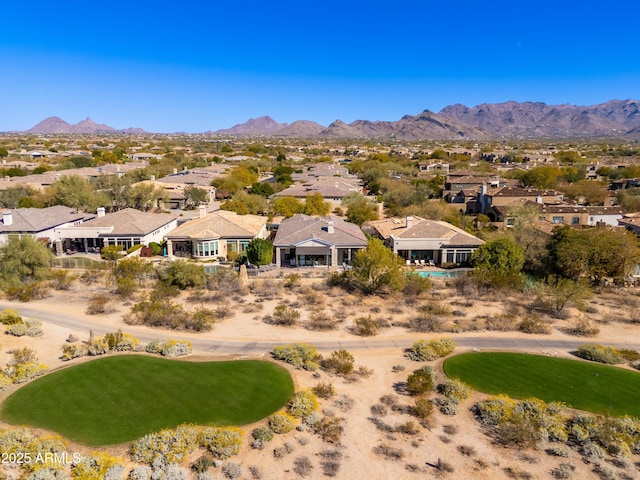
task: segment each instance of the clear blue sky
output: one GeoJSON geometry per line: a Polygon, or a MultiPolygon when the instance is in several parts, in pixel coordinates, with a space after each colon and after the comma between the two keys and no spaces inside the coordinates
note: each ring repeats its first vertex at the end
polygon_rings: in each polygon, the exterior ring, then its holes
{"type": "Polygon", "coordinates": [[[393,120],[428,109],[436,112],[448,104],[460,103],[470,106],[511,100],[590,105],[613,99],[640,98],[640,36],[637,30],[640,5],[636,0],[613,0],[595,3],[570,0],[526,2],[447,0],[302,2],[251,0],[238,2],[142,0],[82,1],[71,0],[22,2],[6,0],[0,8],[0,131],[27,129],[46,117],[56,115],[73,124],[87,117],[116,128],[139,127],[155,132],[200,132],[228,127],[265,114],[283,123],[304,119],[327,125],[335,120],[393,120]]]}

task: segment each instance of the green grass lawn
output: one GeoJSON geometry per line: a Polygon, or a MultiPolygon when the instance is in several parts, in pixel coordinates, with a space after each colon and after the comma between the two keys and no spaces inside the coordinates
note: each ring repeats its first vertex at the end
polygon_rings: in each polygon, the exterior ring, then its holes
{"type": "Polygon", "coordinates": [[[74,441],[93,446],[112,445],[131,441],[148,433],[185,423],[223,426],[248,424],[266,417],[287,403],[294,391],[293,379],[285,369],[271,362],[257,361],[197,362],[170,360],[139,355],[124,355],[98,359],[49,374],[21,388],[7,398],[0,408],[0,419],[9,423],[33,426],[52,430],[74,441]]]}
{"type": "Polygon", "coordinates": [[[505,394],[518,399],[534,397],[547,401],[561,401],[574,408],[603,414],[640,416],[640,373],[595,363],[534,355],[511,353],[495,353],[484,352],[457,355],[444,361],[444,370],[448,377],[460,379],[478,391],[493,394],[505,394]]]}

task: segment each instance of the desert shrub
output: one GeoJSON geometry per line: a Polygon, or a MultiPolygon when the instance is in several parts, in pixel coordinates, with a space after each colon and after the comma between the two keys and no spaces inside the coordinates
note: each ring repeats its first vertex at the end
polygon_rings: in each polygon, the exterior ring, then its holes
{"type": "Polygon", "coordinates": [[[63,346],[62,351],[62,357],[61,355],[62,360],[69,360],[83,356],[87,355],[88,353],[87,349],[85,345],[77,345],[69,344],[63,346]]]}
{"type": "Polygon", "coordinates": [[[472,391],[470,387],[463,382],[457,379],[449,379],[444,382],[438,385],[437,388],[438,393],[446,397],[454,399],[460,401],[468,398],[472,391]]]}
{"type": "Polygon", "coordinates": [[[472,408],[472,410],[478,420],[483,424],[489,426],[495,426],[503,423],[509,419],[516,402],[508,397],[500,395],[496,397],[476,403],[472,408]]]}
{"type": "Polygon", "coordinates": [[[333,397],[336,393],[335,389],[332,383],[319,382],[316,386],[315,385],[312,389],[316,396],[323,399],[328,399],[333,397]]]}
{"type": "Polygon", "coordinates": [[[403,289],[403,295],[410,297],[420,297],[432,288],[432,282],[430,278],[426,277],[422,277],[415,273],[410,273],[405,276],[405,283],[403,289]]]}
{"type": "Polygon", "coordinates": [[[40,321],[35,319],[27,320],[21,324],[17,324],[9,325],[6,330],[6,333],[15,336],[23,336],[38,337],[43,335],[42,325],[40,321]]]}
{"type": "Polygon", "coordinates": [[[338,350],[332,352],[330,356],[322,361],[321,364],[322,368],[338,375],[347,375],[353,372],[355,359],[352,354],[345,350],[338,350]]]}
{"type": "Polygon", "coordinates": [[[242,476],[242,468],[240,464],[233,462],[229,462],[222,467],[222,472],[226,479],[234,479],[238,478],[242,476]]]}
{"type": "Polygon", "coordinates": [[[617,352],[626,360],[630,362],[632,362],[640,360],[640,352],[630,349],[618,349],[617,352]]]}
{"type": "Polygon", "coordinates": [[[515,315],[509,314],[496,314],[486,319],[485,324],[485,329],[492,331],[511,331],[516,330],[517,319],[516,319],[515,315]]]}
{"type": "Polygon", "coordinates": [[[276,306],[272,315],[265,317],[265,322],[271,324],[275,325],[288,326],[295,326],[300,317],[300,312],[294,308],[287,305],[280,305],[276,306]]]}
{"type": "Polygon", "coordinates": [[[420,395],[432,389],[436,378],[435,371],[429,366],[424,366],[410,374],[407,378],[406,385],[407,391],[412,395],[420,395]]]}
{"type": "Polygon", "coordinates": [[[264,427],[259,427],[253,430],[252,430],[251,434],[253,439],[265,443],[270,441],[273,439],[274,433],[272,429],[266,426],[262,426],[264,427]]]}
{"type": "Polygon", "coordinates": [[[43,375],[48,371],[48,367],[46,365],[33,361],[26,362],[20,363],[10,368],[5,370],[5,374],[8,374],[12,379],[14,383],[23,383],[43,375]]]}
{"type": "Polygon", "coordinates": [[[398,461],[403,459],[405,455],[401,449],[397,448],[385,443],[381,443],[373,448],[373,452],[378,455],[384,456],[385,459],[398,461]]]}
{"type": "Polygon", "coordinates": [[[298,475],[302,477],[306,477],[312,472],[313,466],[309,458],[305,456],[299,457],[294,460],[294,472],[298,475]]]}
{"type": "Polygon", "coordinates": [[[596,344],[583,344],[578,349],[575,356],[596,362],[607,364],[619,364],[624,363],[625,359],[616,348],[603,346],[596,344]]]}
{"type": "Polygon", "coordinates": [[[192,463],[190,468],[194,472],[199,474],[205,472],[211,468],[215,466],[216,462],[211,456],[207,455],[202,455],[192,463]]]}
{"type": "Polygon", "coordinates": [[[284,412],[277,412],[269,417],[268,422],[269,427],[274,433],[278,434],[282,434],[287,433],[295,428],[296,422],[297,424],[296,418],[289,414],[284,412]]]}
{"type": "Polygon", "coordinates": [[[107,313],[114,311],[111,299],[108,295],[104,294],[96,294],[89,300],[86,313],[90,315],[102,314],[107,313]]]}
{"type": "Polygon", "coordinates": [[[443,357],[454,351],[456,345],[454,341],[448,338],[440,338],[429,341],[423,340],[416,342],[407,350],[406,355],[409,359],[416,361],[428,361],[443,357]]]}
{"type": "Polygon", "coordinates": [[[75,279],[79,276],[70,274],[65,270],[55,269],[51,269],[50,279],[51,283],[54,289],[59,290],[68,290],[75,279]]]}
{"type": "Polygon", "coordinates": [[[423,314],[411,318],[409,321],[409,327],[412,331],[420,333],[439,332],[443,330],[443,320],[438,317],[434,315],[428,314],[423,314]]]}
{"type": "Polygon", "coordinates": [[[108,346],[108,349],[112,351],[129,351],[134,350],[139,343],[138,339],[132,335],[122,332],[120,329],[116,332],[112,332],[105,334],[105,340],[108,346]]]}
{"type": "Polygon", "coordinates": [[[343,432],[343,428],[341,419],[337,417],[325,416],[313,426],[315,433],[324,441],[330,443],[337,443],[339,442],[343,432]]]}
{"type": "Polygon", "coordinates": [[[226,459],[233,455],[239,453],[242,443],[243,431],[236,427],[207,427],[200,430],[198,437],[199,444],[211,452],[215,459],[226,459]]]}
{"type": "Polygon", "coordinates": [[[566,329],[566,333],[577,336],[590,337],[596,336],[599,333],[600,329],[594,321],[583,315],[582,315],[575,319],[574,319],[566,329]]]}
{"type": "Polygon", "coordinates": [[[402,433],[408,435],[416,435],[419,431],[418,425],[413,420],[408,420],[408,421],[395,425],[394,431],[398,433],[402,433]]]}
{"type": "Polygon", "coordinates": [[[192,346],[190,342],[185,340],[177,341],[169,340],[164,343],[163,347],[160,352],[161,355],[170,358],[189,355],[192,351],[192,346]]]}
{"type": "Polygon", "coordinates": [[[446,415],[451,416],[457,415],[459,411],[459,400],[454,397],[436,397],[433,401],[438,408],[440,412],[446,415]]]}
{"type": "Polygon", "coordinates": [[[525,333],[534,334],[551,334],[551,329],[550,325],[540,318],[538,314],[535,313],[525,316],[518,326],[518,330],[525,333]]]}
{"type": "Polygon", "coordinates": [[[412,410],[413,414],[420,419],[424,420],[430,417],[433,412],[434,408],[433,403],[429,400],[425,398],[416,398],[412,410]]]}
{"type": "Polygon", "coordinates": [[[332,330],[336,328],[338,323],[338,320],[330,315],[323,311],[317,311],[312,313],[309,318],[304,325],[305,329],[321,331],[332,330]]]}
{"type": "Polygon", "coordinates": [[[640,370],[640,360],[635,360],[637,361],[633,361],[630,363],[631,367],[636,368],[634,369],[640,370]]]}
{"type": "Polygon", "coordinates": [[[475,456],[477,453],[476,449],[474,447],[470,446],[463,445],[459,445],[457,448],[458,451],[461,455],[469,457],[475,456]]]}
{"type": "Polygon", "coordinates": [[[369,316],[356,318],[354,321],[353,331],[356,335],[365,336],[375,336],[379,331],[379,327],[377,321],[371,318],[370,314],[369,316]]]}
{"type": "Polygon", "coordinates": [[[273,356],[277,359],[282,360],[298,368],[302,368],[306,370],[313,371],[318,369],[320,360],[322,358],[315,348],[308,344],[302,343],[295,343],[274,347],[273,352],[273,356]]]}
{"type": "Polygon", "coordinates": [[[109,351],[109,347],[105,338],[100,336],[98,337],[94,337],[89,340],[87,344],[87,354],[91,356],[96,356],[105,354],[109,351]]]}
{"type": "Polygon", "coordinates": [[[319,405],[315,395],[311,390],[299,390],[301,391],[295,392],[287,407],[288,414],[300,419],[306,417],[314,411],[318,409],[319,405]]]}
{"type": "Polygon", "coordinates": [[[452,313],[450,308],[446,304],[436,301],[431,300],[427,302],[419,307],[419,311],[426,314],[438,316],[448,316],[452,313]]]}
{"type": "Polygon", "coordinates": [[[130,480],[150,480],[152,475],[152,471],[150,467],[146,466],[135,466],[130,472],[128,478],[130,480]]]}
{"type": "Polygon", "coordinates": [[[181,289],[196,288],[203,288],[206,283],[207,277],[203,266],[198,264],[185,261],[174,261],[165,269],[158,272],[159,278],[165,283],[169,285],[174,285],[181,289]]]}
{"type": "Polygon", "coordinates": [[[122,460],[115,458],[105,452],[97,452],[88,457],[81,458],[79,462],[73,464],[71,470],[71,478],[78,480],[87,480],[97,478],[113,480],[117,480],[122,478],[125,469],[122,460]]]}
{"type": "Polygon", "coordinates": [[[299,286],[300,286],[301,281],[302,277],[298,274],[290,274],[285,277],[284,286],[286,288],[290,290],[291,290],[299,286]]]}
{"type": "Polygon", "coordinates": [[[6,325],[23,324],[23,319],[16,310],[8,309],[0,312],[0,323],[6,325]]]}
{"type": "Polygon", "coordinates": [[[595,443],[587,442],[582,446],[581,453],[584,456],[585,460],[591,463],[598,463],[605,458],[606,454],[603,448],[595,443]]]}
{"type": "Polygon", "coordinates": [[[568,479],[572,478],[576,467],[570,464],[562,463],[557,467],[551,470],[551,474],[554,478],[559,479],[568,479]]]}
{"type": "Polygon", "coordinates": [[[3,372],[0,372],[0,391],[5,389],[13,385],[13,380],[7,375],[3,372]]]}
{"type": "Polygon", "coordinates": [[[206,331],[210,330],[215,322],[214,314],[210,310],[202,308],[191,311],[185,310],[181,305],[174,303],[169,300],[154,298],[153,295],[148,298],[134,305],[131,310],[130,314],[126,315],[124,319],[127,324],[152,326],[193,331],[206,331]]]}
{"type": "Polygon", "coordinates": [[[9,288],[5,292],[8,299],[13,300],[17,300],[21,302],[29,302],[33,300],[42,299],[46,297],[49,292],[49,288],[45,282],[32,282],[23,285],[9,288]]]}
{"type": "Polygon", "coordinates": [[[196,427],[186,425],[182,425],[172,429],[167,429],[157,432],[149,434],[135,441],[131,446],[131,456],[134,461],[150,465],[157,460],[161,460],[162,464],[176,463],[180,463],[184,460],[185,456],[195,451],[198,446],[198,431],[196,427]]]}
{"type": "Polygon", "coordinates": [[[285,442],[282,447],[275,448],[273,452],[274,457],[277,458],[282,458],[287,455],[293,452],[294,448],[293,445],[288,442],[285,442]]]}

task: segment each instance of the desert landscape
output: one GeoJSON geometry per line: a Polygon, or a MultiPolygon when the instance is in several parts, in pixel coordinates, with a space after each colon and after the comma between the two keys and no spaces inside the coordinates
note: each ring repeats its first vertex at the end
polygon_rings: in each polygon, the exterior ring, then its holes
{"type": "MultiPolygon", "coordinates": [[[[365,366],[363,375],[340,376],[321,370],[314,372],[288,367],[298,390],[312,388],[320,383],[332,383],[336,394],[330,399],[320,399],[321,413],[339,418],[342,432],[336,440],[324,441],[307,427],[277,436],[259,449],[251,447],[251,431],[262,424],[242,426],[246,436],[240,454],[229,459],[242,467],[242,478],[351,478],[362,475],[372,478],[552,478],[552,471],[567,463],[575,467],[572,478],[604,478],[602,472],[572,448],[567,459],[546,454],[550,444],[523,449],[497,445],[474,417],[471,405],[489,396],[476,392],[461,403],[457,415],[445,415],[437,409],[424,421],[411,414],[412,399],[403,387],[409,373],[422,365],[405,357],[404,350],[417,340],[447,337],[457,342],[456,354],[467,351],[504,350],[570,358],[575,346],[587,340],[566,333],[567,325],[583,312],[569,306],[562,319],[543,318],[551,326],[551,334],[528,334],[517,330],[517,320],[531,308],[533,298],[518,292],[495,301],[472,294],[461,295],[451,281],[435,280],[428,293],[415,299],[397,295],[382,297],[348,293],[336,287],[329,287],[324,277],[302,278],[294,283],[277,278],[251,278],[244,290],[231,297],[208,291],[183,292],[179,300],[184,304],[228,309],[228,316],[216,322],[211,332],[196,333],[129,325],[123,320],[131,305],[114,301],[110,314],[86,315],[89,300],[104,288],[100,283],[74,282],[70,289],[27,304],[2,300],[0,309],[15,309],[27,318],[40,318],[45,334],[39,338],[3,336],[0,362],[7,363],[11,349],[27,346],[35,350],[41,362],[53,370],[89,360],[93,357],[61,361],[61,351],[71,334],[81,340],[119,329],[144,341],[160,338],[190,340],[195,348],[188,361],[253,358],[271,360],[271,349],[262,345],[308,342],[326,356],[331,350],[346,349],[354,356],[356,367],[365,366]],[[437,332],[417,333],[408,328],[412,316],[425,307],[437,312],[442,321],[437,332]],[[295,326],[277,326],[264,321],[277,305],[290,305],[301,313],[295,326]],[[370,315],[381,327],[376,335],[363,337],[354,330],[354,319],[370,315]],[[334,320],[329,330],[309,330],[310,321],[320,313],[334,320]],[[512,326],[489,332],[486,320],[500,316],[513,318],[512,326]],[[550,347],[549,340],[559,341],[563,348],[550,347]]],[[[583,306],[600,330],[590,341],[638,350],[638,327],[633,314],[640,304],[635,288],[602,289],[583,306]]],[[[605,463],[620,478],[635,478],[639,467],[636,459],[624,463],[612,457],[605,463]]],[[[128,444],[102,449],[124,460],[128,469],[133,467],[128,444]]],[[[68,450],[90,456],[97,449],[71,443],[68,450]]],[[[189,467],[203,452],[195,452],[182,465],[185,478],[189,478],[189,467]]],[[[445,380],[441,360],[429,362],[437,371],[436,383],[445,380]]],[[[220,468],[211,468],[211,478],[224,478],[220,468]]],[[[14,467],[4,468],[8,478],[18,478],[14,467]]]]}

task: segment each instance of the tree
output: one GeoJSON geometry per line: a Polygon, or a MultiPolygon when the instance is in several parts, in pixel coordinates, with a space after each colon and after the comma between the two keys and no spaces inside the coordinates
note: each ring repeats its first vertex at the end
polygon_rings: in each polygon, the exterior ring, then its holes
{"type": "Polygon", "coordinates": [[[255,182],[247,192],[254,195],[259,195],[264,197],[268,197],[274,194],[275,191],[271,184],[264,182],[255,182]]]}
{"type": "Polygon", "coordinates": [[[186,205],[193,208],[198,205],[208,202],[209,198],[207,191],[201,188],[195,187],[186,187],[183,192],[185,199],[186,205]]]}
{"type": "Polygon", "coordinates": [[[11,209],[19,208],[21,200],[33,196],[35,192],[29,188],[24,186],[17,186],[19,187],[8,188],[5,190],[0,191],[0,206],[11,209]]]}
{"type": "Polygon", "coordinates": [[[252,214],[254,215],[265,214],[268,209],[268,201],[262,196],[249,193],[247,191],[241,190],[234,194],[232,198],[223,203],[220,208],[224,210],[232,211],[240,215],[252,214]]]}
{"type": "Polygon", "coordinates": [[[560,276],[576,280],[583,276],[589,277],[594,283],[598,283],[605,277],[623,277],[629,274],[640,259],[640,250],[637,237],[630,232],[600,227],[577,230],[567,226],[561,226],[554,229],[548,245],[550,270],[560,276]]]}
{"type": "Polygon", "coordinates": [[[6,148],[2,147],[0,147],[0,158],[5,157],[7,157],[9,154],[8,150],[6,148]]]}
{"type": "Polygon", "coordinates": [[[278,197],[273,200],[272,205],[272,210],[275,215],[281,215],[288,218],[294,215],[302,212],[304,208],[304,204],[298,199],[294,197],[278,197]]]}
{"type": "Polygon", "coordinates": [[[520,272],[524,264],[524,253],[521,247],[508,237],[503,237],[481,245],[475,252],[472,257],[472,264],[477,271],[494,275],[507,275],[520,272]]]}
{"type": "Polygon", "coordinates": [[[425,366],[410,374],[407,379],[407,391],[412,395],[420,395],[427,392],[433,388],[435,381],[435,374],[433,370],[430,366],[425,366]]]}
{"type": "Polygon", "coordinates": [[[168,196],[164,189],[148,184],[139,184],[131,186],[127,201],[128,206],[139,210],[146,211],[157,206],[160,200],[166,200],[168,196]]]}
{"type": "Polygon", "coordinates": [[[387,290],[397,291],[402,289],[405,283],[404,272],[404,261],[384,245],[382,241],[378,239],[372,238],[365,249],[357,251],[354,256],[352,269],[346,272],[359,288],[370,294],[380,293],[387,290]]]}
{"type": "Polygon", "coordinates": [[[174,285],[181,289],[194,288],[204,288],[206,281],[206,274],[203,266],[185,261],[173,261],[171,265],[160,274],[162,280],[169,285],[174,285]]]}
{"type": "Polygon", "coordinates": [[[331,204],[324,201],[324,197],[318,192],[306,196],[304,204],[303,213],[310,215],[314,215],[323,216],[328,215],[331,211],[331,204]]]}
{"type": "Polygon", "coordinates": [[[102,194],[97,194],[93,186],[77,175],[65,175],[58,179],[51,185],[49,194],[50,196],[49,200],[45,202],[49,205],[64,205],[71,208],[75,208],[84,211],[95,211],[97,207],[105,203],[105,199],[102,194]]]}
{"type": "Polygon", "coordinates": [[[348,221],[361,227],[364,222],[378,219],[378,212],[377,205],[368,199],[360,192],[354,192],[344,197],[341,204],[347,208],[346,216],[348,221]]]}
{"type": "Polygon", "coordinates": [[[50,276],[50,262],[53,257],[52,253],[43,242],[34,239],[27,235],[20,237],[16,235],[10,235],[7,241],[0,249],[0,287],[2,290],[44,280],[50,276]]]}
{"type": "Polygon", "coordinates": [[[255,265],[268,265],[272,263],[273,255],[273,244],[267,240],[256,238],[249,242],[246,249],[247,258],[249,262],[255,265]]]}

